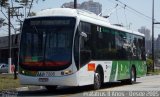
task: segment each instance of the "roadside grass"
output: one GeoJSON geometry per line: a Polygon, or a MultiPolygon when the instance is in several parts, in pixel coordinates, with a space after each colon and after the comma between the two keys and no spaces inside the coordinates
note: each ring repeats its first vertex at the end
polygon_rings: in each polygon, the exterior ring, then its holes
{"type": "Polygon", "coordinates": [[[4,90],[13,89],[17,88],[21,86],[19,82],[19,79],[14,79],[14,78],[13,74],[0,74],[0,91],[4,90]]]}
{"type": "Polygon", "coordinates": [[[149,70],[148,74],[156,75],[160,75],[160,69],[155,69],[154,72],[150,71],[149,70]]]}

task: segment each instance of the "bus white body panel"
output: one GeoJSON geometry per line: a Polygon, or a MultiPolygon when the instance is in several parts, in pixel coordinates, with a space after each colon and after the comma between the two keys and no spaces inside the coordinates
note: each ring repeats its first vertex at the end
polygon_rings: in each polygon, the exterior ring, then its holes
{"type": "MultiPolygon", "coordinates": [[[[52,77],[42,76],[43,77],[39,76],[27,76],[20,74],[19,73],[20,83],[25,85],[29,84],[27,85],[51,85],[68,86],[78,86],[89,85],[94,83],[94,71],[88,71],[88,65],[86,65],[81,68],[81,69],[74,73],[69,75],[66,75],[62,76],[61,73],[63,71],[55,71],[55,75],[57,75],[52,77]],[[48,78],[48,81],[46,82],[39,82],[39,78],[48,78]]],[[[96,67],[100,65],[100,67],[101,65],[104,71],[104,82],[109,82],[109,80],[111,72],[112,65],[112,61],[92,61],[88,63],[95,63],[96,67]]],[[[67,68],[66,70],[68,70],[67,68]]]]}
{"type": "Polygon", "coordinates": [[[24,85],[52,85],[67,86],[78,86],[77,77],[77,73],[75,73],[73,74],[64,76],[54,77],[38,77],[32,76],[34,77],[28,76],[27,76],[19,74],[20,79],[20,83],[24,85]],[[46,82],[39,82],[39,78],[48,78],[48,81],[46,82]]]}
{"type": "Polygon", "coordinates": [[[50,72],[54,72],[54,73],[53,77],[52,75],[49,75],[45,76],[47,75],[41,73],[45,72],[49,72],[48,71],[37,71],[39,72],[35,75],[37,76],[28,76],[20,74],[19,75],[20,83],[26,85],[58,85],[62,86],[60,85],[65,86],[78,86],[78,79],[77,81],[78,74],[77,72],[67,75],[62,75],[61,73],[64,71],[68,70],[72,70],[73,66],[72,64],[71,66],[64,70],[58,71],[50,71],[50,72]],[[48,78],[48,81],[44,82],[40,82],[39,79],[40,78],[48,78]]]}
{"type": "MultiPolygon", "coordinates": [[[[79,84],[80,86],[92,84],[94,83],[94,73],[96,72],[92,71],[88,71],[88,65],[87,64],[85,65],[78,71],[79,75],[78,78],[79,84]]],[[[104,73],[104,82],[109,82],[111,71],[112,65],[112,61],[92,61],[88,63],[95,63],[96,67],[95,65],[95,68],[100,65],[101,66],[102,66],[104,73]]]]}

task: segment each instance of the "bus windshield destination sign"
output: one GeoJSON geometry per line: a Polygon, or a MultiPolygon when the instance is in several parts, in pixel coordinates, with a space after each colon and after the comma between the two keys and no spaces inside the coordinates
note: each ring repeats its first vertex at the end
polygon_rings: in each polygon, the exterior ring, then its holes
{"type": "Polygon", "coordinates": [[[30,25],[69,25],[70,24],[70,20],[32,20],[34,21],[30,21],[30,25]]]}

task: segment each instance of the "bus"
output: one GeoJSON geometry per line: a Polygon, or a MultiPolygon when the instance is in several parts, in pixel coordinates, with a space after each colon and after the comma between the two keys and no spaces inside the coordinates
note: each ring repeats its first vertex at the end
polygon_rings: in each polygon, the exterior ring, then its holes
{"type": "Polygon", "coordinates": [[[145,75],[147,70],[146,71],[145,39],[144,35],[138,32],[126,29],[123,27],[116,26],[109,23],[108,19],[90,12],[82,10],[77,9],[63,8],[56,8],[50,9],[43,10],[37,13],[36,16],[28,18],[24,20],[21,32],[20,46],[19,59],[19,75],[20,83],[24,85],[30,85],[45,86],[49,90],[53,90],[57,88],[57,86],[79,86],[90,85],[94,89],[99,89],[104,83],[109,82],[119,82],[119,81],[131,84],[135,83],[137,77],[141,77],[145,75]]]}

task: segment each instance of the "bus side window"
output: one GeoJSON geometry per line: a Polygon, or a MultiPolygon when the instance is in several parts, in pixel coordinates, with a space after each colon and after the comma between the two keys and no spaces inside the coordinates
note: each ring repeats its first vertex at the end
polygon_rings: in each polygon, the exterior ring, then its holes
{"type": "Polygon", "coordinates": [[[91,40],[91,35],[90,28],[90,24],[85,22],[81,22],[81,32],[79,33],[83,34],[82,36],[81,34],[80,41],[80,61],[81,67],[86,64],[91,60],[91,42],[90,44],[91,40]],[[85,33],[87,35],[84,35],[85,33]]]}
{"type": "Polygon", "coordinates": [[[81,37],[80,42],[81,46],[80,47],[80,58],[81,62],[80,60],[81,65],[85,65],[86,63],[90,61],[91,57],[91,51],[89,45],[89,39],[86,37],[81,37]]]}

